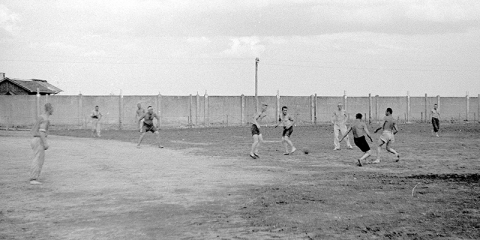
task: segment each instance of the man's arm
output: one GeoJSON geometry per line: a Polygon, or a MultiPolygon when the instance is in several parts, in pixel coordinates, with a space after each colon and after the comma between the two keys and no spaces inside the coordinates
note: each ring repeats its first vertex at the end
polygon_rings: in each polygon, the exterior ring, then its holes
{"type": "Polygon", "coordinates": [[[100,113],[102,112],[98,112],[98,119],[100,122],[100,118],[101,119],[103,115],[100,113]]]}
{"type": "Polygon", "coordinates": [[[340,140],[339,142],[343,142],[342,141],[349,133],[352,129],[352,127],[349,127],[348,130],[340,140]]]}
{"type": "Polygon", "coordinates": [[[366,124],[364,124],[364,129],[366,134],[369,138],[371,141],[372,142],[373,142],[372,137],[371,139],[370,133],[366,124]]]}
{"type": "Polygon", "coordinates": [[[144,120],[144,118],[146,114],[144,114],[139,118],[138,118],[137,122],[139,123],[143,118],[144,120]]]}
{"type": "Polygon", "coordinates": [[[393,131],[394,129],[393,134],[396,134],[398,132],[397,125],[396,123],[393,123],[393,131]]]}

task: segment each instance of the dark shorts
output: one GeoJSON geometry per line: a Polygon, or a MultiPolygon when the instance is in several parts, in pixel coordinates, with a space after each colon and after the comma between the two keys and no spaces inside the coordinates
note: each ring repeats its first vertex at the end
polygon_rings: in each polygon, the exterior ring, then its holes
{"type": "Polygon", "coordinates": [[[158,131],[156,127],[153,125],[148,125],[144,123],[142,127],[142,132],[146,132],[145,133],[150,131],[150,132],[154,133],[158,131]]]}
{"type": "Polygon", "coordinates": [[[290,137],[293,131],[293,126],[292,126],[288,128],[285,128],[285,126],[282,134],[282,138],[283,137],[285,136],[290,137]]]}
{"type": "Polygon", "coordinates": [[[366,152],[370,150],[370,148],[365,138],[365,136],[361,136],[363,137],[355,138],[354,137],[354,142],[357,147],[359,147],[362,152],[366,152]]]}
{"type": "Polygon", "coordinates": [[[260,131],[256,125],[254,124],[253,123],[251,128],[252,136],[255,135],[260,135],[260,131]]]}
{"type": "Polygon", "coordinates": [[[439,125],[439,119],[434,117],[432,117],[432,123],[434,132],[438,132],[440,126],[439,125]]]}

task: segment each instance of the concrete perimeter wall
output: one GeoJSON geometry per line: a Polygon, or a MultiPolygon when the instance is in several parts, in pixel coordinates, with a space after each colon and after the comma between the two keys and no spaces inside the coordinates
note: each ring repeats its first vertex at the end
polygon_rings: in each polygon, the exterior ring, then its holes
{"type": "MultiPolygon", "coordinates": [[[[54,108],[54,112],[50,119],[53,126],[71,128],[91,128],[91,122],[90,114],[97,105],[104,116],[101,121],[104,127],[119,129],[133,129],[137,126],[135,117],[138,102],[145,108],[150,105],[159,116],[161,127],[188,127],[199,126],[203,127],[220,126],[244,126],[250,124],[255,113],[257,102],[254,96],[210,96],[206,95],[170,96],[157,95],[143,96],[121,96],[117,95],[95,96],[74,95],[66,96],[59,95],[53,96],[45,96],[19,95],[15,96],[0,96],[0,126],[4,128],[19,127],[30,127],[41,112],[45,103],[50,102],[54,108]]],[[[480,105],[479,96],[473,97],[467,96],[463,97],[417,96],[413,97],[407,96],[401,97],[371,96],[352,97],[348,96],[330,97],[312,95],[308,96],[278,96],[258,96],[258,103],[264,102],[268,104],[267,116],[262,124],[275,124],[278,119],[282,106],[287,106],[290,112],[295,118],[298,125],[315,124],[329,122],[332,114],[336,109],[338,103],[342,103],[350,116],[350,120],[354,118],[356,113],[361,113],[367,121],[373,122],[382,121],[386,108],[392,108],[394,117],[400,122],[430,122],[430,111],[435,103],[439,104],[439,108],[441,115],[441,121],[479,121],[480,105]]]]}

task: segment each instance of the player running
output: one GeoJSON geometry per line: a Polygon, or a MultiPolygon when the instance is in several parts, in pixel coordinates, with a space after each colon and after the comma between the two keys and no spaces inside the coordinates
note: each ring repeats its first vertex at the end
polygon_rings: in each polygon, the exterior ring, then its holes
{"type": "Polygon", "coordinates": [[[150,131],[151,132],[156,134],[156,138],[157,142],[159,148],[164,148],[162,147],[164,146],[160,145],[159,133],[158,129],[154,126],[153,119],[156,118],[157,120],[157,126],[159,126],[159,119],[156,113],[153,112],[153,108],[152,106],[148,106],[147,108],[147,112],[143,116],[138,119],[139,124],[141,120],[143,120],[142,133],[138,141],[137,148],[140,148],[140,145],[146,133],[150,131]]]}
{"type": "Polygon", "coordinates": [[[50,123],[49,118],[53,113],[53,106],[49,103],[45,103],[45,113],[39,116],[31,131],[33,138],[31,142],[31,146],[33,150],[34,155],[31,168],[30,175],[30,184],[37,185],[42,183],[38,181],[44,162],[45,158],[45,152],[49,147],[47,140],[48,131],[50,123]]]}
{"type": "Polygon", "coordinates": [[[360,148],[360,150],[365,153],[364,154],[360,159],[357,159],[357,164],[358,166],[362,166],[362,161],[363,161],[371,155],[371,151],[369,145],[365,139],[365,135],[369,138],[372,143],[373,141],[370,135],[367,125],[363,122],[361,121],[362,117],[362,113],[356,113],[356,118],[354,122],[347,132],[340,140],[340,143],[348,135],[351,130],[353,132],[354,140],[355,145],[360,148]]]}
{"type": "MultiPolygon", "coordinates": [[[[333,114],[331,118],[331,121],[334,125],[334,150],[340,150],[340,147],[339,134],[345,135],[346,131],[347,133],[347,128],[346,123],[348,119],[348,116],[346,112],[343,108],[343,104],[339,102],[337,106],[338,108],[333,114]]],[[[347,147],[350,149],[354,148],[351,146],[348,135],[346,137],[347,147]]]]}
{"type": "Polygon", "coordinates": [[[386,150],[396,156],[396,161],[397,163],[400,159],[400,155],[394,149],[390,147],[390,144],[394,143],[395,140],[394,135],[398,132],[397,128],[396,123],[393,117],[391,116],[393,112],[391,108],[387,108],[385,114],[384,121],[383,125],[375,130],[374,133],[378,132],[381,129],[383,129],[382,135],[379,137],[377,151],[377,159],[371,163],[380,163],[380,158],[381,148],[383,144],[386,144],[386,150]]]}
{"type": "Polygon", "coordinates": [[[288,109],[285,105],[282,108],[282,113],[281,113],[279,118],[279,122],[275,127],[275,128],[279,126],[279,124],[283,124],[284,129],[282,135],[282,142],[285,148],[285,152],[284,155],[286,155],[293,154],[296,150],[296,149],[290,139],[290,137],[293,131],[294,119],[291,115],[287,113],[288,109]],[[289,145],[290,145],[292,150],[289,153],[288,146],[289,145]]]}
{"type": "Polygon", "coordinates": [[[253,123],[251,127],[251,130],[253,138],[253,142],[250,154],[249,153],[250,157],[254,159],[259,158],[258,152],[258,148],[260,144],[260,142],[263,142],[263,138],[261,133],[260,132],[260,126],[258,122],[259,121],[266,117],[266,111],[268,106],[266,103],[262,103],[261,110],[261,111],[256,113],[253,117],[253,123]]]}

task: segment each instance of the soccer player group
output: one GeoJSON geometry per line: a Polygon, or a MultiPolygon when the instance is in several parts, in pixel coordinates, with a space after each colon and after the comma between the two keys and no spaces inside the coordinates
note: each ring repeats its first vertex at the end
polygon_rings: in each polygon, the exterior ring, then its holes
{"type": "MultiPolygon", "coordinates": [[[[357,165],[362,167],[362,162],[371,155],[370,148],[365,138],[366,135],[373,142],[366,124],[362,121],[362,114],[358,113],[354,122],[348,129],[346,123],[349,117],[340,102],[338,108],[333,114],[331,121],[334,125],[334,150],[340,150],[340,142],[346,139],[347,147],[352,150],[348,135],[350,131],[353,133],[355,145],[364,153],[362,157],[357,160],[357,165]],[[343,135],[339,140],[339,134],[343,135]]],[[[49,126],[50,124],[49,118],[53,113],[53,106],[49,103],[44,104],[44,113],[37,117],[37,119],[31,130],[32,138],[31,145],[33,152],[33,157],[30,175],[30,184],[35,185],[42,184],[38,181],[45,158],[45,152],[49,147],[47,140],[49,126]]],[[[387,151],[396,155],[396,161],[399,161],[400,156],[390,145],[395,141],[394,136],[398,131],[394,118],[392,116],[392,108],[387,108],[382,126],[376,129],[375,133],[382,129],[384,129],[378,141],[377,150],[377,159],[370,163],[380,163],[380,156],[381,148],[385,143],[387,151]]],[[[151,132],[156,134],[157,143],[159,148],[164,148],[160,145],[159,132],[152,121],[157,118],[157,127],[159,119],[151,106],[148,106],[147,111],[143,110],[140,103],[137,104],[136,121],[139,125],[141,134],[136,147],[139,147],[146,133],[151,132]]],[[[278,122],[275,128],[282,124],[284,129],[282,135],[282,143],[285,149],[284,155],[288,155],[293,154],[296,150],[290,138],[292,133],[295,120],[288,112],[288,108],[283,106],[278,122]]],[[[262,103],[261,110],[253,116],[253,123],[251,127],[253,138],[253,142],[249,156],[254,159],[259,158],[258,151],[259,146],[263,139],[261,134],[259,121],[266,117],[266,111],[268,107],[267,103],[262,103]]],[[[92,120],[92,132],[93,136],[101,137],[101,131],[100,122],[102,115],[97,105],[90,116],[92,120]]],[[[433,129],[432,133],[438,137],[440,114],[436,103],[431,111],[433,129]]]]}
{"type": "MultiPolygon", "coordinates": [[[[338,108],[332,115],[331,121],[334,126],[334,150],[340,150],[340,144],[345,138],[348,149],[354,149],[350,143],[348,134],[352,131],[354,138],[354,144],[365,154],[357,160],[357,166],[362,166],[367,158],[371,155],[370,147],[365,137],[366,136],[373,142],[366,124],[362,120],[362,113],[356,113],[356,119],[348,129],[346,124],[348,117],[342,103],[338,103],[338,108]],[[339,139],[340,134],[343,136],[339,139]]],[[[398,131],[397,125],[392,115],[393,112],[391,108],[387,108],[385,114],[382,126],[376,129],[373,133],[377,133],[380,129],[382,131],[377,144],[377,156],[376,160],[369,162],[373,164],[380,163],[380,158],[382,146],[386,145],[386,150],[396,156],[396,162],[400,161],[400,154],[391,147],[395,140],[394,136],[398,131]]],[[[283,105],[282,112],[279,117],[279,122],[275,127],[282,123],[284,129],[282,135],[282,140],[285,150],[284,155],[288,155],[293,154],[296,150],[290,138],[293,131],[294,119],[288,112],[288,108],[283,105]],[[289,145],[292,151],[287,150],[289,145]]],[[[260,131],[259,121],[266,117],[266,112],[268,105],[262,102],[261,110],[253,116],[253,123],[251,127],[253,142],[249,156],[254,159],[259,158],[258,149],[261,141],[263,143],[263,137],[260,131]]],[[[438,105],[434,103],[434,107],[431,111],[433,128],[432,132],[438,137],[439,123],[440,114],[438,110],[438,105]]]]}

